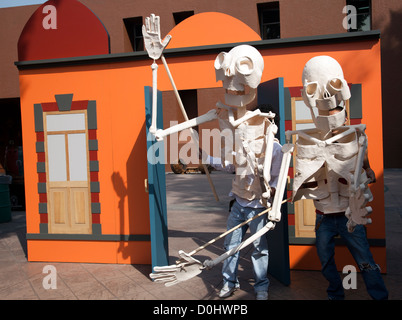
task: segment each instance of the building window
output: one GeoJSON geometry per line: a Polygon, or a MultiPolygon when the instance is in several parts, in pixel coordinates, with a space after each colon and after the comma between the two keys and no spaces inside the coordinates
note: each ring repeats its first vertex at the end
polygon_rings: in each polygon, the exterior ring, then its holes
{"type": "Polygon", "coordinates": [[[349,28],[348,30],[349,32],[360,31],[367,31],[371,30],[371,0],[347,0],[345,5],[352,6],[355,8],[356,17],[355,24],[351,23],[349,28]]]}
{"type": "Polygon", "coordinates": [[[128,18],[123,19],[124,24],[131,43],[134,52],[135,51],[144,51],[144,44],[143,40],[142,31],[143,20],[141,16],[140,17],[136,17],[128,18]]]}
{"type": "Polygon", "coordinates": [[[180,11],[182,12],[177,12],[173,13],[174,21],[175,21],[175,25],[179,24],[181,22],[189,17],[194,15],[194,11],[180,11]]]}
{"type": "Polygon", "coordinates": [[[259,16],[260,30],[261,37],[263,40],[268,39],[275,39],[280,38],[280,17],[279,4],[278,0],[273,2],[261,3],[257,4],[258,16],[259,16]]]}

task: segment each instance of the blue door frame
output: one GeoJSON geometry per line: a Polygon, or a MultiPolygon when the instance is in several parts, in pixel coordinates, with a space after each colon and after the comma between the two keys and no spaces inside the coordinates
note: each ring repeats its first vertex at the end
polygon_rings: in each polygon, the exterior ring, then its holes
{"type": "MultiPolygon", "coordinates": [[[[151,250],[152,262],[152,268],[155,266],[164,266],[168,265],[168,237],[167,214],[166,191],[165,163],[157,163],[148,158],[148,181],[150,225],[151,250]]],[[[147,157],[155,156],[155,152],[151,152],[156,149],[160,153],[158,157],[164,159],[164,143],[155,141],[149,133],[149,128],[151,124],[152,114],[152,87],[146,86],[144,88],[145,102],[146,120],[147,152],[147,157]]],[[[162,93],[158,90],[157,97],[157,128],[163,128],[162,93]]]]}
{"type": "MultiPolygon", "coordinates": [[[[281,221],[277,223],[274,230],[269,231],[266,235],[268,240],[269,250],[269,268],[268,272],[286,286],[290,284],[290,274],[289,245],[287,205],[286,203],[282,205],[281,210],[282,214],[281,221]]],[[[282,145],[285,143],[285,107],[284,84],[283,78],[277,78],[260,84],[258,88],[258,104],[269,104],[273,106],[273,111],[279,115],[279,123],[277,123],[278,129],[277,137],[282,145]]],[[[285,195],[288,193],[285,189],[285,195]]]]}

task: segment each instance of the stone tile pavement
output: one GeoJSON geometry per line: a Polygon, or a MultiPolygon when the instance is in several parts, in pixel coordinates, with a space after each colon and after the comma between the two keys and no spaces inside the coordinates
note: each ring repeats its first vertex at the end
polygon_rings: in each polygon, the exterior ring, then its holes
{"type": "MultiPolygon", "coordinates": [[[[220,266],[204,271],[198,276],[175,286],[169,287],[151,281],[148,276],[151,271],[150,265],[129,265],[74,263],[29,262],[26,260],[25,212],[15,210],[12,222],[0,224],[0,300],[12,299],[21,300],[197,300],[219,300],[218,294],[221,284],[220,266]],[[57,289],[45,289],[43,285],[44,274],[42,269],[47,265],[53,265],[57,271],[57,289]]],[[[177,258],[177,253],[180,249],[189,252],[225,231],[229,188],[232,175],[213,172],[212,177],[221,201],[215,202],[209,190],[208,184],[204,175],[180,175],[166,174],[167,189],[170,263],[174,263],[177,258]]],[[[399,187],[402,181],[402,169],[385,170],[385,199],[387,256],[388,272],[384,277],[391,299],[402,300],[402,191],[399,187]]],[[[327,283],[319,271],[301,271],[291,270],[291,285],[285,286],[270,276],[271,282],[269,296],[270,300],[325,300],[327,283]]],[[[241,251],[241,259],[239,269],[241,288],[228,300],[254,300],[250,247],[241,251]]],[[[347,290],[346,295],[347,300],[370,300],[360,275],[358,275],[357,290],[347,290]]],[[[222,244],[223,240],[218,241],[195,256],[202,261],[208,257],[213,258],[223,253],[222,244]]]]}

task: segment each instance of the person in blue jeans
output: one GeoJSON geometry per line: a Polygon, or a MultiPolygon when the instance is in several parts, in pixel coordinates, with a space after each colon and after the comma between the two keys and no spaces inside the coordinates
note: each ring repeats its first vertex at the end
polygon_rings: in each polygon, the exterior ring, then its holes
{"type": "MultiPolygon", "coordinates": [[[[254,250],[251,256],[255,281],[254,288],[257,300],[267,300],[268,296],[269,280],[267,276],[269,255],[267,239],[265,234],[253,242],[254,250]]],[[[265,206],[261,205],[261,199],[257,198],[253,200],[249,200],[241,197],[232,190],[230,194],[234,199],[227,222],[227,230],[231,229],[236,226],[266,210],[265,206]]],[[[231,296],[240,286],[237,276],[237,272],[239,263],[239,257],[240,251],[225,259],[222,266],[223,286],[219,293],[219,298],[225,298],[231,296]]],[[[260,230],[267,222],[267,216],[263,215],[253,220],[242,227],[237,229],[225,237],[224,246],[225,252],[240,245],[249,227],[250,233],[253,234],[260,230]]],[[[275,141],[273,147],[273,151],[271,167],[271,178],[270,185],[274,192],[278,180],[282,157],[281,145],[275,141]]],[[[235,173],[235,166],[231,164],[222,165],[219,158],[214,158],[208,155],[206,162],[216,169],[224,172],[235,173]]],[[[259,177],[254,176],[249,179],[259,179],[259,177]]],[[[270,198],[273,199],[273,193],[270,198]]]]}
{"type": "MultiPolygon", "coordinates": [[[[227,222],[227,230],[228,230],[259,214],[270,206],[273,199],[278,180],[283,155],[282,150],[282,146],[275,140],[273,144],[269,184],[271,193],[269,198],[265,199],[262,195],[263,191],[262,182],[262,178],[258,172],[256,164],[256,170],[251,170],[242,176],[237,163],[232,163],[226,160],[222,164],[222,158],[208,156],[206,152],[200,149],[200,156],[205,163],[210,165],[217,170],[224,171],[230,173],[236,173],[232,183],[232,189],[229,195],[233,197],[230,213],[227,222]]],[[[267,276],[269,255],[267,239],[264,234],[253,242],[254,250],[251,256],[255,281],[254,288],[257,300],[267,300],[268,296],[269,280],[267,276]]],[[[219,293],[219,298],[225,298],[230,296],[240,287],[237,275],[240,252],[237,252],[223,261],[222,273],[223,277],[223,286],[219,293]]],[[[252,235],[258,232],[267,222],[267,215],[264,215],[251,221],[242,227],[237,229],[225,237],[224,246],[225,251],[228,251],[239,246],[243,240],[246,232],[249,228],[252,235]]],[[[269,112],[271,107],[268,105],[259,105],[258,108],[263,112],[269,112]]],[[[258,157],[250,157],[263,164],[265,155],[258,157]]],[[[248,157],[252,151],[248,150],[248,157]]]]}
{"type": "Polygon", "coordinates": [[[342,281],[335,264],[335,238],[338,234],[345,240],[347,246],[358,266],[360,270],[366,286],[368,294],[375,300],[383,300],[388,298],[388,292],[383,281],[380,271],[380,267],[376,264],[370,251],[369,244],[367,240],[365,227],[362,225],[357,225],[352,233],[348,232],[346,224],[348,220],[343,211],[335,214],[325,214],[317,213],[316,222],[316,248],[322,267],[322,273],[329,283],[327,290],[328,299],[333,300],[344,300],[344,290],[342,281]]]}
{"type": "MultiPolygon", "coordinates": [[[[344,291],[343,284],[335,263],[335,237],[339,235],[345,241],[348,248],[360,270],[368,292],[372,299],[379,300],[383,300],[388,299],[388,293],[380,272],[380,266],[374,262],[366,235],[365,225],[357,225],[352,233],[347,230],[347,224],[348,220],[344,212],[328,213],[325,214],[316,208],[316,224],[315,228],[316,236],[316,245],[317,253],[321,263],[322,269],[322,273],[329,283],[329,287],[327,289],[328,299],[333,300],[344,300],[344,291]]],[[[372,183],[376,182],[375,172],[371,169],[367,151],[363,163],[363,168],[366,172],[368,178],[370,178],[372,183]]],[[[330,111],[330,115],[339,112],[338,108],[330,111]]],[[[334,135],[337,132],[333,130],[334,135]]]]}

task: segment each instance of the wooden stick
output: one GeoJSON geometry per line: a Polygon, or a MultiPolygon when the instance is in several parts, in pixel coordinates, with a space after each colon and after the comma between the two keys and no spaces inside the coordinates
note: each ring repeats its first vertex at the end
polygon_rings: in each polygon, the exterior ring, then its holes
{"type": "MultiPolygon", "coordinates": [[[[224,237],[235,230],[241,227],[255,219],[267,213],[272,210],[272,207],[270,207],[251,218],[250,218],[242,223],[228,230],[217,237],[209,241],[203,245],[195,249],[187,255],[191,256],[206,248],[208,246],[223,238],[224,237]]],[[[283,204],[290,200],[292,198],[287,198],[280,203],[283,204]]],[[[175,262],[178,263],[182,262],[182,260],[179,260],[175,262]]]]}
{"type": "MultiPolygon", "coordinates": [[[[189,119],[186,112],[179,94],[168,66],[163,54],[162,53],[161,58],[161,59],[166,70],[171,83],[174,90],[175,95],[179,104],[181,111],[184,117],[185,121],[188,121],[189,119]]],[[[216,201],[220,201],[216,191],[211,178],[207,167],[206,164],[202,163],[203,168],[207,177],[209,183],[213,193],[216,200],[216,201]]],[[[197,143],[199,146],[198,139],[194,133],[194,130],[191,128],[189,128],[193,141],[197,143]]]]}

